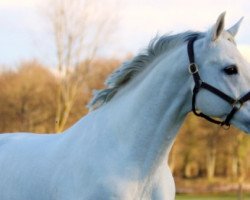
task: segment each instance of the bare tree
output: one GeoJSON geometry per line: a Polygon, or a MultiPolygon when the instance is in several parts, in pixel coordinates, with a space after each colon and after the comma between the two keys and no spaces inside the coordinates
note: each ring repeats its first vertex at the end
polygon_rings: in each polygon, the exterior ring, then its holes
{"type": "Polygon", "coordinates": [[[55,111],[56,107],[54,99],[57,87],[56,78],[47,68],[36,61],[26,62],[20,63],[19,67],[14,70],[10,70],[0,73],[0,132],[30,132],[43,133],[45,132],[50,133],[54,131],[54,125],[53,120],[55,117],[55,111]],[[39,75],[40,76],[34,76],[34,74],[39,75]]]}
{"type": "Polygon", "coordinates": [[[207,148],[206,153],[206,164],[207,178],[209,182],[212,182],[214,178],[215,174],[216,165],[217,153],[217,144],[220,138],[220,135],[221,127],[218,127],[214,125],[209,125],[211,126],[209,131],[207,131],[206,138],[206,144],[207,148]]]}
{"type": "Polygon", "coordinates": [[[90,70],[91,63],[103,45],[114,31],[117,24],[117,12],[115,8],[116,6],[114,1],[107,1],[105,7],[101,1],[93,0],[50,0],[46,15],[52,28],[52,31],[56,53],[57,67],[60,76],[59,81],[60,81],[57,96],[57,101],[58,109],[57,107],[55,130],[57,132],[61,132],[64,128],[70,114],[71,109],[75,101],[75,98],[84,80],[84,74],[90,70]]]}

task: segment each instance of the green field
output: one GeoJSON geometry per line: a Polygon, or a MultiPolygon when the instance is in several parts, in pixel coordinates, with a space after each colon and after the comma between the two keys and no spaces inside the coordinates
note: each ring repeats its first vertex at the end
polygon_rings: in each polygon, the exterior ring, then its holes
{"type": "MultiPolygon", "coordinates": [[[[202,195],[198,196],[194,195],[177,195],[176,198],[176,200],[238,200],[237,196],[235,195],[211,195],[213,196],[206,195],[202,195]]],[[[250,196],[248,195],[249,196],[243,196],[245,197],[241,199],[243,200],[250,200],[250,196]]]]}

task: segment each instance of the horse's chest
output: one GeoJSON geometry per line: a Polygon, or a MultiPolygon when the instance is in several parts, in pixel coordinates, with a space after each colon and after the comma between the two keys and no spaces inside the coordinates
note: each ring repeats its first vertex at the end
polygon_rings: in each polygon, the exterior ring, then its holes
{"type": "Polygon", "coordinates": [[[150,177],[146,179],[128,179],[124,178],[111,180],[107,181],[107,184],[104,184],[103,187],[99,187],[98,191],[102,191],[106,196],[110,197],[106,199],[133,200],[174,200],[175,196],[175,186],[172,175],[169,169],[166,167],[164,171],[160,171],[157,175],[150,177]]]}

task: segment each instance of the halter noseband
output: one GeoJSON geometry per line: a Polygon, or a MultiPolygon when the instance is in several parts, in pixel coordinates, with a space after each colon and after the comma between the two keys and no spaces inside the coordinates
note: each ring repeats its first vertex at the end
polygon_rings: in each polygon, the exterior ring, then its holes
{"type": "Polygon", "coordinates": [[[193,91],[192,104],[192,110],[195,115],[204,118],[209,121],[216,124],[229,128],[230,126],[230,122],[234,115],[242,106],[246,101],[250,100],[250,92],[238,99],[235,99],[226,94],[218,89],[207,83],[202,81],[199,74],[198,70],[198,66],[195,62],[194,51],[194,43],[197,38],[195,36],[194,38],[188,41],[187,49],[188,51],[189,62],[190,62],[189,66],[189,70],[190,74],[192,74],[195,84],[193,91]],[[205,89],[216,95],[227,102],[228,103],[232,106],[232,108],[231,112],[227,115],[225,119],[221,121],[213,118],[197,110],[195,106],[196,102],[196,97],[200,89],[205,89]]]}

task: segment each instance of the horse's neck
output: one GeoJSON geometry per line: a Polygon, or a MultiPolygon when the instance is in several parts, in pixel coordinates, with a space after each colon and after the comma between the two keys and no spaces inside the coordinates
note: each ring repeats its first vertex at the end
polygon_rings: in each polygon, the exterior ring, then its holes
{"type": "MultiPolygon", "coordinates": [[[[115,95],[112,100],[95,111],[90,114],[90,119],[95,119],[90,126],[95,127],[93,132],[90,137],[96,134],[96,140],[101,140],[98,142],[109,144],[108,140],[117,143],[111,148],[119,148],[119,150],[115,149],[112,151],[119,152],[123,151],[122,154],[127,156],[130,161],[141,167],[140,171],[144,174],[152,173],[153,170],[162,163],[166,164],[167,156],[177,132],[190,108],[190,87],[188,82],[189,78],[186,65],[188,59],[179,60],[180,54],[186,54],[184,47],[167,57],[152,63],[151,66],[149,66],[115,95]]],[[[78,126],[84,126],[80,121],[78,126]]]]}
{"type": "Polygon", "coordinates": [[[133,155],[135,160],[141,161],[141,166],[144,166],[146,171],[155,164],[165,161],[169,150],[179,128],[183,122],[188,111],[190,110],[191,100],[190,86],[188,81],[191,80],[188,74],[187,63],[187,58],[179,59],[180,55],[186,54],[186,48],[181,46],[176,53],[172,53],[168,58],[163,58],[162,61],[151,63],[156,66],[150,66],[138,75],[133,82],[116,95],[113,100],[107,104],[103,110],[106,124],[112,137],[116,137],[118,142],[120,142],[122,146],[126,146],[130,150],[133,155]]]}

